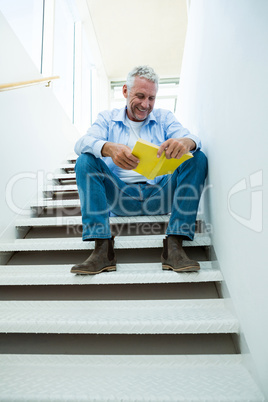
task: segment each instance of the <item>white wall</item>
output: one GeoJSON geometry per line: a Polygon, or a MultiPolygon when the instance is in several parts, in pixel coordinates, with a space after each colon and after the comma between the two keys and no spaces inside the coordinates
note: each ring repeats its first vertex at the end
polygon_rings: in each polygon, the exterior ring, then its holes
{"type": "Polygon", "coordinates": [[[181,77],[178,109],[181,122],[202,138],[209,161],[209,171],[208,184],[213,186],[207,193],[206,201],[208,209],[207,218],[213,228],[213,241],[218,259],[247,343],[254,361],[260,381],[268,398],[268,293],[267,288],[268,278],[267,193],[267,169],[268,165],[266,153],[267,139],[268,95],[268,54],[267,50],[268,36],[268,2],[264,0],[192,0],[189,12],[189,23],[181,77]],[[230,203],[228,208],[228,195],[230,203]]]}
{"type": "MultiPolygon", "coordinates": [[[[73,152],[73,146],[76,140],[80,135],[71,123],[53,94],[51,88],[40,85],[0,93],[1,127],[0,147],[1,155],[0,208],[1,212],[0,229],[0,241],[7,241],[16,237],[14,225],[17,217],[15,207],[27,209],[28,204],[37,192],[37,181],[35,177],[38,171],[45,179],[47,174],[54,171],[69,153],[73,152]],[[10,186],[13,179],[14,185],[10,186]],[[6,191],[10,187],[10,191],[6,191]]],[[[1,57],[0,70],[1,84],[40,78],[40,74],[1,13],[0,14],[0,51],[1,57]]]]}

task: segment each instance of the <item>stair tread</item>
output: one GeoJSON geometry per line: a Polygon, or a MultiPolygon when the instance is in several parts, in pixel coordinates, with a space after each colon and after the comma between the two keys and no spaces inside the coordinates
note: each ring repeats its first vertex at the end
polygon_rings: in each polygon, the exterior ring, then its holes
{"type": "Polygon", "coordinates": [[[0,359],[1,381],[5,386],[1,387],[0,396],[1,400],[10,401],[18,400],[31,401],[98,401],[104,402],[118,401],[131,402],[196,401],[226,401],[261,402],[266,400],[246,368],[241,357],[236,355],[193,355],[189,356],[179,355],[174,356],[166,355],[159,356],[141,355],[137,356],[127,355],[90,355],[86,356],[76,355],[2,355],[0,359]]]}
{"type": "Polygon", "coordinates": [[[74,153],[71,153],[67,156],[66,161],[73,162],[75,162],[77,160],[78,156],[77,154],[73,152],[74,153]]]}
{"type": "Polygon", "coordinates": [[[75,163],[67,162],[68,163],[63,163],[58,167],[61,169],[74,169],[75,165],[75,163]]]}
{"type": "MultiPolygon", "coordinates": [[[[16,227],[31,226],[54,226],[77,225],[82,225],[82,216],[60,216],[58,217],[43,217],[18,219],[16,222],[16,227]]],[[[171,215],[155,215],[153,216],[130,216],[114,217],[110,217],[110,223],[113,224],[138,223],[143,223],[168,222],[171,215]]]]}
{"type": "Polygon", "coordinates": [[[228,307],[228,300],[218,299],[197,299],[193,300],[126,300],[90,301],[86,300],[78,301],[0,301],[0,332],[9,333],[53,333],[122,334],[186,334],[217,333],[237,333],[239,329],[238,321],[228,307]]]}
{"type": "MultiPolygon", "coordinates": [[[[18,239],[13,242],[0,244],[0,252],[23,251],[43,251],[54,250],[58,251],[63,250],[89,250],[94,248],[94,241],[84,241],[80,238],[74,237],[69,237],[67,238],[53,238],[23,239],[18,239]]],[[[165,233],[160,235],[151,235],[125,236],[115,237],[115,249],[127,249],[158,248],[163,247],[163,240],[165,233]]],[[[200,233],[196,233],[193,241],[183,240],[183,247],[208,246],[211,244],[211,240],[208,235],[200,233]]]]}
{"type": "Polygon", "coordinates": [[[166,283],[183,283],[206,282],[222,281],[223,279],[221,272],[214,263],[208,261],[200,262],[201,268],[200,272],[183,273],[179,274],[172,271],[162,271],[162,263],[117,264],[117,272],[105,272],[100,275],[74,275],[70,274],[71,265],[29,265],[25,266],[21,265],[6,265],[0,266],[0,286],[17,285],[80,285],[91,284],[95,285],[102,284],[133,284],[166,283]]]}
{"type": "Polygon", "coordinates": [[[45,192],[60,192],[73,191],[77,191],[77,189],[78,189],[76,184],[72,184],[74,185],[46,185],[44,189],[45,192]]]}
{"type": "Polygon", "coordinates": [[[50,208],[69,207],[80,207],[80,201],[79,197],[78,199],[55,200],[50,198],[41,198],[34,202],[35,203],[31,204],[31,208],[37,208],[46,207],[50,208]]]}
{"type": "Polygon", "coordinates": [[[62,180],[66,179],[71,180],[69,179],[75,180],[76,176],[76,174],[74,173],[54,173],[51,177],[52,181],[54,179],[58,180],[62,180]]]}
{"type": "Polygon", "coordinates": [[[57,200],[45,199],[41,198],[31,205],[31,208],[50,207],[50,208],[61,207],[80,207],[80,199],[57,200]]]}

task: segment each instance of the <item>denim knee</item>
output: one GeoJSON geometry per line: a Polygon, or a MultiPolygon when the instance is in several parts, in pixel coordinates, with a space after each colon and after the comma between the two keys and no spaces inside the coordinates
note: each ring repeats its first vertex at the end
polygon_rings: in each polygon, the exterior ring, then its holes
{"type": "Polygon", "coordinates": [[[77,158],[75,166],[75,171],[76,173],[84,170],[88,171],[88,170],[92,165],[96,164],[96,158],[94,155],[87,153],[83,153],[77,158]]]}
{"type": "Polygon", "coordinates": [[[200,150],[198,150],[193,154],[194,156],[195,157],[190,160],[197,166],[195,167],[199,169],[199,171],[204,171],[205,174],[207,174],[208,164],[207,158],[205,154],[200,150]]]}

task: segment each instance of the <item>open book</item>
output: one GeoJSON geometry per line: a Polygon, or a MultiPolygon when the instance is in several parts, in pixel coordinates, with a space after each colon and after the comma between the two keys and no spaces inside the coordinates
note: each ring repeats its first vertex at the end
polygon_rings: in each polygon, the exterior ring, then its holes
{"type": "Polygon", "coordinates": [[[151,180],[158,176],[173,173],[176,168],[185,161],[193,157],[191,153],[184,154],[180,159],[170,158],[172,159],[167,159],[164,151],[159,158],[157,158],[158,146],[140,138],[136,143],[132,151],[132,154],[137,157],[140,161],[136,169],[133,170],[151,180]]]}

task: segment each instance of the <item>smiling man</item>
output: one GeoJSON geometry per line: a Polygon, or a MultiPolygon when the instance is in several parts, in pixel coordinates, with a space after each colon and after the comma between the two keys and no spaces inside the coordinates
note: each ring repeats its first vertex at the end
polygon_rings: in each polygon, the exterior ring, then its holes
{"type": "Polygon", "coordinates": [[[110,228],[109,217],[111,213],[120,216],[151,215],[171,213],[163,244],[162,267],[179,272],[200,270],[199,263],[188,258],[182,247],[183,239],[193,240],[195,230],[195,223],[199,201],[207,171],[207,158],[200,150],[201,146],[199,138],[192,134],[179,123],[171,111],[154,108],[158,86],[158,77],[152,68],[147,66],[140,66],[133,69],[128,75],[126,83],[123,87],[123,94],[126,99],[126,108],[100,112],[96,121],[83,137],[76,143],[75,150],[79,156],[75,168],[81,207],[84,241],[95,241],[95,249],[86,261],[71,268],[71,272],[78,274],[95,274],[105,271],[116,271],[116,258],[114,250],[114,243],[110,228]],[[179,158],[187,152],[192,152],[194,157],[180,165],[172,175],[157,176],[154,180],[148,180],[134,170],[140,162],[131,152],[138,138],[144,139],[159,146],[158,157],[164,152],[167,158],[179,158]]]}
{"type": "Polygon", "coordinates": [[[127,101],[127,114],[129,119],[133,121],[141,121],[145,120],[154,107],[157,92],[157,88],[155,83],[144,78],[139,76],[137,76],[134,81],[128,84],[129,86],[129,91],[126,83],[123,87],[123,94],[127,101]]]}

